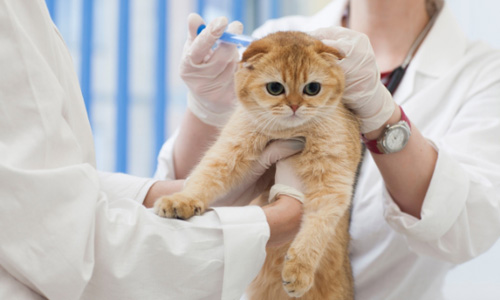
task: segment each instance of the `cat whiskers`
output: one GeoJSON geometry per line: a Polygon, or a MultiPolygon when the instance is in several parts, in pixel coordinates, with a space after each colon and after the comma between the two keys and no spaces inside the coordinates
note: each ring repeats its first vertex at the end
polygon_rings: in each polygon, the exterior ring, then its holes
{"type": "Polygon", "coordinates": [[[265,111],[261,111],[260,109],[255,109],[254,111],[250,111],[255,118],[253,121],[254,121],[257,130],[263,132],[269,131],[273,131],[273,129],[275,129],[277,122],[278,124],[279,117],[273,115],[265,111]]]}
{"type": "Polygon", "coordinates": [[[271,128],[276,122],[276,117],[272,116],[274,117],[270,117],[262,118],[264,119],[260,122],[258,122],[257,127],[258,131],[265,132],[270,131],[269,128],[271,128]]]}

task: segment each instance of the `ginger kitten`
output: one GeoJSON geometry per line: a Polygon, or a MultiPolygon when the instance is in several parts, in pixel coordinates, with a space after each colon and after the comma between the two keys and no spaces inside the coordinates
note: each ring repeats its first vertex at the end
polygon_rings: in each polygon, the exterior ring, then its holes
{"type": "Polygon", "coordinates": [[[268,143],[273,140],[305,136],[305,147],[302,152],[289,158],[305,189],[304,212],[300,231],[292,242],[280,247],[267,248],[267,257],[261,272],[247,290],[251,300],[278,300],[293,297],[304,299],[353,299],[353,282],[348,252],[350,207],[357,168],[361,155],[358,120],[341,102],[344,85],[344,75],[337,63],[341,56],[338,51],[302,32],[278,32],[253,42],[244,53],[237,72],[235,84],[240,104],[214,144],[191,174],[190,178],[182,192],[160,198],[155,204],[155,210],[160,216],[185,219],[203,213],[213,199],[228,192],[232,187],[240,183],[268,143]]]}

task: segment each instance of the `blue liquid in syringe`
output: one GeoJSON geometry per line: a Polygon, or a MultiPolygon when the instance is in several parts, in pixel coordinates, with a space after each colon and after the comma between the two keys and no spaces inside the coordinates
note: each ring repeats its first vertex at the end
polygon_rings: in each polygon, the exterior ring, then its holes
{"type": "MultiPolygon", "coordinates": [[[[248,47],[249,45],[254,39],[251,36],[233,34],[226,32],[225,31],[219,39],[222,42],[234,44],[238,46],[244,47],[248,47]]],[[[197,32],[198,36],[206,27],[207,26],[203,24],[198,27],[197,32]]]]}

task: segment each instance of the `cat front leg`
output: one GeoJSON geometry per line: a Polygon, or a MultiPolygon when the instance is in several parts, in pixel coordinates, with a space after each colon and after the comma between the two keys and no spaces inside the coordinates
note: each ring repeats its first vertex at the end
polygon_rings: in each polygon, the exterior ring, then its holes
{"type": "MultiPolygon", "coordinates": [[[[333,252],[340,254],[345,253],[344,248],[348,246],[348,232],[339,232],[336,227],[341,219],[349,220],[344,217],[350,204],[352,186],[347,186],[344,188],[338,186],[334,189],[327,188],[320,191],[307,194],[304,205],[305,212],[300,230],[287,252],[282,271],[282,281],[284,289],[290,297],[301,297],[310,290],[314,283],[316,273],[326,249],[331,249],[332,239],[335,239],[335,243],[340,240],[344,242],[332,245],[339,248],[333,252]]],[[[340,268],[343,260],[348,258],[343,258],[339,257],[337,266],[332,266],[332,268],[340,268]]],[[[351,276],[349,273],[345,276],[351,276]]]]}
{"type": "Polygon", "coordinates": [[[222,132],[220,137],[217,141],[207,152],[199,164],[190,175],[183,190],[181,192],[162,197],[155,202],[154,209],[159,216],[170,218],[187,219],[194,215],[202,215],[211,202],[221,196],[227,193],[234,187],[241,183],[245,178],[251,172],[252,166],[258,159],[267,143],[267,138],[258,135],[254,133],[247,133],[238,126],[234,122],[231,128],[222,132]]]}
{"type": "Polygon", "coordinates": [[[231,188],[240,183],[248,172],[252,163],[252,158],[256,155],[247,153],[248,151],[242,150],[241,152],[225,151],[223,155],[218,154],[217,148],[228,148],[228,145],[219,145],[214,149],[210,149],[198,166],[189,177],[184,188],[181,192],[172,195],[164,196],[155,202],[154,208],[156,213],[160,216],[170,218],[187,219],[195,215],[199,215],[203,214],[213,200],[229,192],[231,188]]]}

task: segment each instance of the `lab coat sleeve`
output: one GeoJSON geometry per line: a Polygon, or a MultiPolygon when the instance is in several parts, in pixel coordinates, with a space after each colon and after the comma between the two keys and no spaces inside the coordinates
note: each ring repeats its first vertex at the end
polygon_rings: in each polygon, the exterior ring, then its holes
{"type": "Polygon", "coordinates": [[[500,56],[496,55],[488,58],[488,64],[472,84],[467,100],[457,112],[446,135],[442,138],[432,141],[438,152],[438,157],[434,172],[422,207],[420,220],[402,212],[385,190],[385,218],[391,226],[406,237],[410,246],[415,252],[455,263],[460,263],[471,259],[488,250],[498,239],[500,235],[500,103],[500,77],[498,73],[500,66],[500,56]]]}
{"type": "Polygon", "coordinates": [[[234,299],[239,297],[263,264],[269,229],[262,209],[255,207],[230,208],[220,211],[211,211],[187,221],[160,218],[137,202],[151,182],[132,179],[134,187],[125,192],[111,191],[102,176],[96,172],[92,137],[77,79],[69,54],[59,34],[53,25],[43,0],[0,0],[0,103],[0,263],[2,271],[0,278],[0,289],[14,280],[48,299],[234,299]]]}
{"type": "Polygon", "coordinates": [[[98,212],[97,217],[103,222],[96,232],[96,241],[107,241],[96,245],[95,251],[96,255],[93,274],[82,295],[82,299],[238,299],[259,271],[265,258],[265,245],[269,236],[269,231],[265,217],[259,207],[229,208],[206,212],[203,216],[184,221],[163,219],[156,216],[150,211],[130,201],[125,200],[106,203],[105,200],[99,204],[103,206],[98,212]]]}
{"type": "Polygon", "coordinates": [[[174,133],[163,145],[158,156],[158,162],[154,177],[155,179],[162,180],[166,179],[175,180],[176,178],[174,166],[173,151],[174,153],[174,145],[179,133],[178,128],[174,133]]]}
{"type": "Polygon", "coordinates": [[[150,188],[158,180],[147,178],[143,178],[121,173],[115,173],[100,171],[98,172],[101,189],[107,196],[110,201],[117,199],[122,199],[126,198],[134,200],[138,203],[142,204],[150,188]]]}
{"type": "Polygon", "coordinates": [[[225,208],[186,221],[163,219],[130,199],[118,199],[111,201],[99,190],[99,178],[91,165],[81,165],[41,171],[25,171],[2,165],[0,169],[0,180],[10,184],[1,188],[0,197],[10,200],[2,202],[0,212],[0,264],[19,281],[50,299],[236,299],[243,293],[245,288],[257,274],[265,259],[265,246],[270,234],[263,211],[257,207],[225,208]]]}

